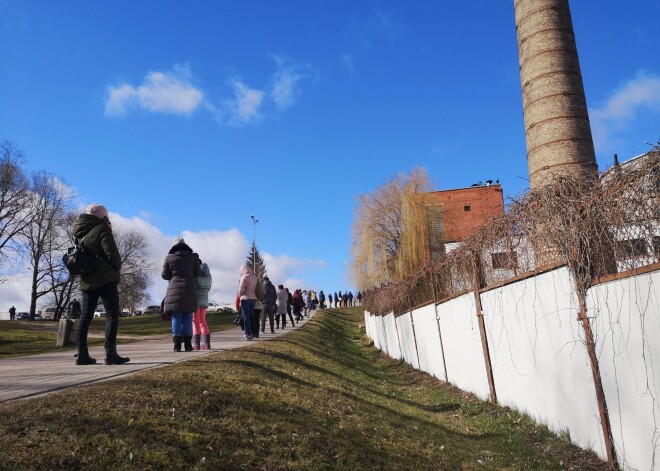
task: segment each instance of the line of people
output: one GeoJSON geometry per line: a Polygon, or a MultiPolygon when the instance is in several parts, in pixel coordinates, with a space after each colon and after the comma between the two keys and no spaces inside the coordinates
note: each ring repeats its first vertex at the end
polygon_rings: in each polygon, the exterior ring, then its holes
{"type": "Polygon", "coordinates": [[[236,310],[241,313],[239,318],[241,327],[244,331],[244,340],[249,341],[266,333],[267,322],[271,333],[275,333],[275,329],[285,329],[287,324],[287,316],[290,321],[291,327],[295,327],[295,323],[310,315],[315,308],[313,299],[317,297],[314,292],[297,289],[292,293],[281,284],[275,287],[267,275],[261,284],[250,266],[246,264],[240,268],[240,277],[239,286],[236,298],[236,310]]]}

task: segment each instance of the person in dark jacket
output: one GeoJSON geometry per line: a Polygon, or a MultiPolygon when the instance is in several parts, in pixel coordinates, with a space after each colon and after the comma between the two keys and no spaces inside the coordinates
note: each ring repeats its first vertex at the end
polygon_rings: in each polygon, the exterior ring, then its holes
{"type": "MultiPolygon", "coordinates": [[[[293,328],[294,326],[295,328],[294,318],[293,320],[292,312],[293,300],[293,296],[289,290],[286,286],[285,290],[287,293],[287,313],[291,322],[293,328]]],[[[286,318],[285,316],[283,323],[283,328],[285,327],[286,323],[286,318]]]]}
{"type": "Polygon", "coordinates": [[[169,282],[164,300],[164,313],[171,313],[173,342],[175,352],[181,352],[181,342],[184,342],[185,351],[193,351],[192,340],[193,331],[192,324],[192,317],[198,306],[196,278],[202,274],[199,258],[185,242],[183,238],[176,238],[173,245],[165,259],[162,271],[162,278],[169,282]]]}
{"type": "Polygon", "coordinates": [[[300,322],[302,319],[302,311],[305,305],[304,300],[302,294],[299,289],[296,289],[293,294],[293,311],[296,321],[300,322]]]}
{"type": "Polygon", "coordinates": [[[326,307],[325,304],[326,297],[322,289],[319,293],[318,299],[319,301],[319,305],[320,309],[324,309],[326,307]]]}
{"type": "Polygon", "coordinates": [[[274,328],[274,313],[276,308],[277,294],[276,288],[266,275],[264,279],[265,297],[263,303],[263,309],[261,315],[261,332],[265,333],[266,316],[269,320],[271,333],[275,333],[274,328]]]}
{"type": "Polygon", "coordinates": [[[95,364],[96,360],[89,355],[87,343],[88,328],[100,298],[103,302],[106,313],[105,340],[105,365],[121,365],[131,360],[127,357],[122,357],[117,354],[116,347],[116,340],[120,311],[118,289],[120,278],[121,258],[112,231],[107,209],[102,204],[94,203],[86,207],[86,213],[78,216],[73,225],[73,234],[78,244],[84,244],[90,251],[98,256],[99,262],[97,267],[91,272],[80,275],[80,287],[82,294],[82,310],[76,337],[78,351],[76,365],[86,365],[95,364]]]}

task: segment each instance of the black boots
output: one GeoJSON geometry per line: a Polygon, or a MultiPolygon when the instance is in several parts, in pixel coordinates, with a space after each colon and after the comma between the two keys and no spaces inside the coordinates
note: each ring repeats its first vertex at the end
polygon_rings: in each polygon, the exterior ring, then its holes
{"type": "Polygon", "coordinates": [[[181,348],[182,336],[175,336],[177,335],[173,336],[173,340],[174,346],[173,351],[176,352],[181,352],[181,348]]]}
{"type": "Polygon", "coordinates": [[[96,359],[88,356],[86,357],[81,357],[79,356],[76,360],[76,365],[91,365],[96,364],[96,359]]]}
{"type": "Polygon", "coordinates": [[[120,356],[115,352],[111,354],[106,354],[105,363],[107,365],[119,365],[127,363],[130,361],[130,357],[122,357],[120,356]]]}
{"type": "Polygon", "coordinates": [[[126,357],[122,357],[117,354],[116,348],[116,344],[112,344],[107,347],[106,346],[106,350],[105,365],[121,365],[126,363],[130,361],[130,358],[126,357]]]}
{"type": "Polygon", "coordinates": [[[183,337],[184,341],[185,351],[187,352],[191,352],[193,351],[192,340],[192,336],[185,336],[183,337]]]}
{"type": "Polygon", "coordinates": [[[209,334],[203,335],[203,342],[201,348],[203,350],[209,350],[211,349],[210,338],[210,332],[209,334]]]}
{"type": "Polygon", "coordinates": [[[200,343],[201,335],[199,334],[197,334],[192,336],[192,344],[193,350],[200,350],[200,343]]]}

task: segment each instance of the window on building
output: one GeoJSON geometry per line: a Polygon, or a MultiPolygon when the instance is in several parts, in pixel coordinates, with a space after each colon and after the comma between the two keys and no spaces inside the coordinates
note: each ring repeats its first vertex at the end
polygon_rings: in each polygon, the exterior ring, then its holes
{"type": "Polygon", "coordinates": [[[654,252],[657,257],[660,257],[660,236],[655,236],[653,239],[653,248],[654,252]]]}
{"type": "Polygon", "coordinates": [[[467,205],[464,206],[464,211],[467,212],[471,211],[471,206],[467,205]]]}
{"type": "Polygon", "coordinates": [[[640,238],[636,239],[632,239],[617,241],[617,246],[616,248],[619,259],[626,259],[636,257],[644,256],[648,255],[646,241],[643,239],[640,238]]]}
{"type": "Polygon", "coordinates": [[[493,269],[513,269],[518,267],[517,253],[513,252],[509,252],[491,253],[492,265],[493,269]]]}

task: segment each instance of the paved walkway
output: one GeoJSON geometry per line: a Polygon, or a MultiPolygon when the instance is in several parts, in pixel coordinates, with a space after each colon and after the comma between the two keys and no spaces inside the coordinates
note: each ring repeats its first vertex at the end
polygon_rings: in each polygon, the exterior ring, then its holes
{"type": "Polygon", "coordinates": [[[90,355],[97,359],[97,365],[75,366],[74,350],[11,358],[0,360],[0,403],[12,400],[34,397],[81,385],[103,381],[149,369],[160,367],[200,357],[213,353],[241,347],[254,342],[267,341],[281,336],[306,324],[314,314],[314,310],[309,318],[304,318],[302,322],[296,324],[295,329],[276,329],[275,334],[267,333],[250,342],[243,341],[243,331],[238,327],[223,331],[211,333],[211,341],[212,349],[190,352],[173,353],[171,337],[154,340],[147,340],[118,344],[119,355],[130,357],[131,361],[123,365],[104,365],[104,347],[90,348],[90,355]]]}

